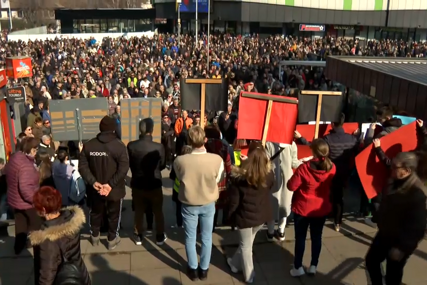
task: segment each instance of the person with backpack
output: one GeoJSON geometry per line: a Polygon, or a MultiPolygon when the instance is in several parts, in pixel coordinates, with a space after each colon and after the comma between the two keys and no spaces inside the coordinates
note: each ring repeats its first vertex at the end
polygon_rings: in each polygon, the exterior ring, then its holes
{"type": "Polygon", "coordinates": [[[37,212],[44,220],[40,230],[35,231],[30,234],[29,239],[34,249],[34,260],[35,284],[42,285],[62,285],[66,284],[81,285],[91,285],[91,280],[81,254],[80,241],[80,232],[86,221],[85,215],[82,209],[77,206],[73,206],[61,209],[62,205],[62,200],[61,193],[52,187],[48,186],[44,186],[34,193],[33,202],[34,206],[37,212]]]}
{"type": "Polygon", "coordinates": [[[62,195],[62,205],[65,206],[75,205],[79,204],[80,205],[83,203],[86,190],[85,184],[78,171],[70,162],[69,155],[66,149],[61,149],[58,151],[57,158],[58,160],[53,163],[52,170],[53,181],[54,181],[56,188],[62,195]]]}

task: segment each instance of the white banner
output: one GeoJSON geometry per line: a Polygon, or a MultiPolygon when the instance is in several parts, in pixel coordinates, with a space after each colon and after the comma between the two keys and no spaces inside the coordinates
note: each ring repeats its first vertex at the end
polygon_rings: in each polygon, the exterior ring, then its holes
{"type": "MultiPolygon", "coordinates": [[[[1,8],[4,9],[9,9],[10,7],[10,1],[8,0],[1,0],[1,8]]],[[[12,16],[10,15],[9,15],[10,17],[12,16]]]]}
{"type": "MultiPolygon", "coordinates": [[[[87,39],[93,38],[98,42],[96,43],[101,43],[103,38],[119,38],[123,37],[127,38],[136,37],[141,37],[146,36],[144,37],[152,38],[156,33],[157,35],[157,30],[153,31],[128,33],[87,33],[65,34],[37,34],[15,35],[8,35],[7,37],[8,41],[18,41],[20,40],[25,42],[39,40],[46,40],[65,39],[69,39],[73,38],[86,40],[87,39]]],[[[5,0],[0,0],[1,1],[5,0]]]]}

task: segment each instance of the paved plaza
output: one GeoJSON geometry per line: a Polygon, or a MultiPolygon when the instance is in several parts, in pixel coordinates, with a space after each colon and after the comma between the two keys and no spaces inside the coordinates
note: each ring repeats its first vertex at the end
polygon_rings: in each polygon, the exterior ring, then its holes
{"type": "MultiPolygon", "coordinates": [[[[129,237],[132,233],[132,215],[129,188],[124,205],[126,209],[123,213],[121,237],[122,243],[113,251],[107,251],[105,237],[100,246],[92,247],[88,241],[88,229],[84,230],[81,246],[83,255],[94,285],[149,285],[212,284],[222,285],[243,284],[241,274],[232,274],[226,263],[226,257],[234,252],[238,243],[237,235],[228,228],[219,228],[213,235],[213,248],[208,280],[196,282],[190,281],[185,274],[186,266],[186,259],[183,230],[170,228],[174,223],[174,212],[171,197],[171,183],[169,179],[164,179],[164,209],[168,239],[165,245],[158,247],[154,242],[154,236],[148,236],[142,246],[136,246],[129,237]]],[[[264,230],[257,235],[253,251],[256,275],[254,284],[265,285],[337,285],[341,284],[354,285],[362,285],[369,284],[364,265],[364,256],[376,231],[349,213],[340,233],[333,231],[330,222],[325,227],[322,252],[318,269],[318,274],[314,277],[293,278],[288,274],[293,262],[294,242],[293,225],[289,225],[286,231],[287,241],[267,243],[264,230]]],[[[16,257],[13,252],[13,235],[14,229],[13,225],[5,229],[0,239],[0,285],[34,285],[32,251],[27,251],[16,257]]],[[[408,285],[427,285],[427,241],[423,241],[414,255],[408,262],[405,272],[404,283],[408,285]]],[[[347,210],[350,212],[357,207],[358,199],[356,193],[346,193],[347,210]]],[[[310,261],[310,242],[308,239],[303,265],[308,266],[310,261]]],[[[165,171],[164,177],[169,177],[165,171]]]]}

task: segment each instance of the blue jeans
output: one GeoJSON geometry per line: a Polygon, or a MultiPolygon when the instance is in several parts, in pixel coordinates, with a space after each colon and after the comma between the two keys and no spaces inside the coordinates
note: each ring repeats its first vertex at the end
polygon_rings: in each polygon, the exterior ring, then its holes
{"type": "Polygon", "coordinates": [[[322,236],[323,228],[327,217],[305,217],[294,213],[295,242],[295,247],[294,268],[299,269],[302,265],[302,261],[305,249],[306,238],[308,229],[310,226],[311,248],[312,256],[310,265],[318,266],[319,257],[321,252],[322,242],[322,236]]]}
{"type": "Polygon", "coordinates": [[[200,221],[201,247],[200,260],[200,268],[206,271],[209,267],[211,257],[212,245],[212,234],[215,209],[215,202],[202,206],[193,206],[182,204],[182,210],[183,224],[185,232],[185,246],[188,262],[188,266],[192,269],[197,269],[198,265],[198,261],[196,248],[197,230],[198,221],[200,221]]]}

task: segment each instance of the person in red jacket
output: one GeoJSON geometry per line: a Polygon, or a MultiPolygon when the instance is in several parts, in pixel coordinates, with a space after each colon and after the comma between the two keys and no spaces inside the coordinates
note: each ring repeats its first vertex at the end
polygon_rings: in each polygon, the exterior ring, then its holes
{"type": "Polygon", "coordinates": [[[294,268],[291,269],[290,274],[294,277],[304,276],[305,272],[302,263],[305,248],[305,244],[308,227],[310,227],[312,250],[311,248],[312,256],[311,263],[307,273],[313,276],[316,272],[322,244],[322,232],[327,216],[332,210],[332,205],[330,201],[330,191],[332,180],[336,172],[336,167],[328,157],[329,153],[329,145],[322,139],[315,139],[310,146],[313,155],[313,159],[301,164],[297,169],[287,184],[288,189],[294,192],[292,203],[292,211],[294,214],[295,240],[295,247],[294,268]]]}

